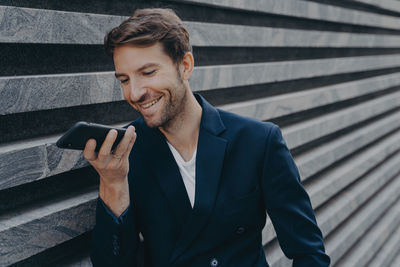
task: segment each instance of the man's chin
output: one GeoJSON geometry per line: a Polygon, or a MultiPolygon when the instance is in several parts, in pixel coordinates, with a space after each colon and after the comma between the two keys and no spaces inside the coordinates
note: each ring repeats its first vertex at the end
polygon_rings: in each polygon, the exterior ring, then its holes
{"type": "Polygon", "coordinates": [[[146,124],[149,128],[157,128],[158,126],[158,125],[150,121],[150,123],[148,120],[144,119],[144,120],[146,124]]]}
{"type": "Polygon", "coordinates": [[[170,119],[163,119],[155,120],[151,120],[143,116],[142,117],[146,124],[149,128],[153,128],[168,127],[169,123],[170,123],[170,119]]]}
{"type": "Polygon", "coordinates": [[[161,126],[162,124],[158,121],[154,121],[156,120],[149,119],[143,116],[142,117],[146,124],[149,128],[157,128],[161,126]]]}

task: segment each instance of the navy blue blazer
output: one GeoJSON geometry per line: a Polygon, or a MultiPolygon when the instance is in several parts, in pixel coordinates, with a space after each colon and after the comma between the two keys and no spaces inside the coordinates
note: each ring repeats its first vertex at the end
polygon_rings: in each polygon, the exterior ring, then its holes
{"type": "Polygon", "coordinates": [[[301,184],[297,168],[277,126],[271,123],[260,122],[214,108],[204,98],[196,94],[196,98],[202,107],[202,115],[197,149],[195,201],[193,210],[177,165],[162,133],[157,129],[148,128],[141,118],[131,123],[136,128],[137,139],[130,155],[130,170],[128,175],[131,203],[125,214],[116,221],[99,201],[97,206],[91,257],[94,266],[137,266],[138,255],[143,253],[145,266],[166,266],[183,267],[224,266],[229,267],[268,266],[264,252],[261,233],[266,221],[266,210],[271,219],[281,247],[286,256],[294,260],[294,266],[329,266],[330,258],[325,254],[322,234],[317,225],[309,198],[301,184]],[[139,249],[139,231],[143,237],[143,250],[139,249]]]}

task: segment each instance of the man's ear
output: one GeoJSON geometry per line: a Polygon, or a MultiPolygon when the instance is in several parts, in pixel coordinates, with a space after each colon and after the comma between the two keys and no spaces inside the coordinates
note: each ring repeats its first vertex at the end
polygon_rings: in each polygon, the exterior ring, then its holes
{"type": "Polygon", "coordinates": [[[184,80],[189,80],[190,76],[191,77],[194,67],[194,58],[192,53],[191,52],[187,52],[184,56],[181,65],[181,78],[184,80]]]}

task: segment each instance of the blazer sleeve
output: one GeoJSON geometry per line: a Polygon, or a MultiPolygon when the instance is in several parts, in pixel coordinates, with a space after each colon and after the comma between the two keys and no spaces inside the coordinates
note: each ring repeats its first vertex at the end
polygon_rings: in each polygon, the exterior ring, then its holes
{"type": "Polygon", "coordinates": [[[93,231],[91,253],[90,257],[94,267],[118,266],[138,266],[138,262],[139,240],[135,222],[133,210],[130,205],[119,218],[116,218],[104,203],[99,196],[97,201],[96,210],[96,223],[93,231]]]}
{"type": "Polygon", "coordinates": [[[293,266],[329,266],[330,262],[329,256],[325,254],[325,251],[322,234],[317,224],[309,197],[300,182],[300,178],[298,170],[282,136],[280,129],[275,125],[273,125],[266,143],[263,173],[261,184],[263,191],[264,202],[269,216],[274,226],[281,249],[288,258],[293,259],[293,266]]]}

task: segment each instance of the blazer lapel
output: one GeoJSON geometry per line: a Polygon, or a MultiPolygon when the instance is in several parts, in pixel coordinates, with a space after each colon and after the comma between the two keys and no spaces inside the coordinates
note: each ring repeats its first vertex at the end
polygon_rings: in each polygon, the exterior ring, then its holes
{"type": "Polygon", "coordinates": [[[156,136],[149,151],[158,151],[151,154],[151,161],[154,162],[154,167],[153,171],[159,183],[162,190],[169,202],[171,209],[181,225],[183,226],[192,211],[192,209],[179,169],[162,133],[156,129],[152,129],[151,132],[156,136]]]}
{"type": "Polygon", "coordinates": [[[170,260],[171,266],[192,242],[206,224],[213,210],[215,201],[217,195],[219,182],[222,170],[226,147],[228,141],[218,136],[226,129],[220,118],[218,111],[204,100],[201,96],[195,94],[203,109],[197,148],[196,165],[196,175],[195,198],[194,208],[187,221],[184,225],[181,233],[176,243],[175,248],[170,260]]]}

